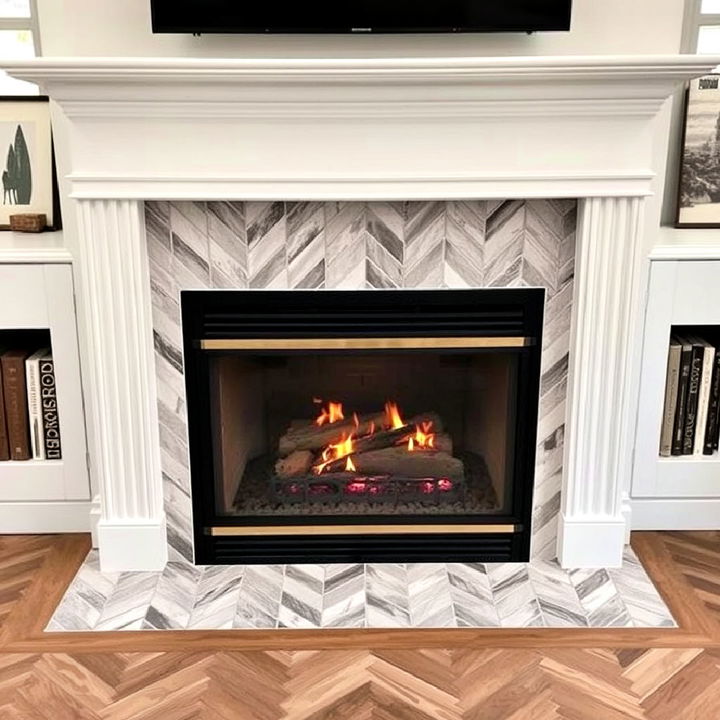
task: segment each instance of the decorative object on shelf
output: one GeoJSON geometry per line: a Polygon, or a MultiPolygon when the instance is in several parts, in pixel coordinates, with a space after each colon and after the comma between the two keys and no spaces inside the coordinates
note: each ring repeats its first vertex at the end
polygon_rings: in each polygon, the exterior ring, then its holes
{"type": "MultiPolygon", "coordinates": [[[[12,229],[11,215],[36,216],[35,225],[44,215],[46,223],[41,229],[49,228],[54,229],[59,228],[58,196],[54,164],[49,104],[47,96],[28,96],[24,97],[2,97],[0,104],[0,162],[2,166],[3,201],[0,207],[0,229],[12,229]]],[[[35,229],[18,228],[24,231],[39,232],[35,229]]],[[[19,221],[27,225],[29,221],[19,221]]]]}
{"type": "Polygon", "coordinates": [[[678,194],[677,226],[693,228],[720,227],[720,74],[710,74],[691,81],[687,94],[682,156],[678,194]]]}
{"type": "Polygon", "coordinates": [[[21,232],[38,233],[43,231],[47,225],[47,216],[43,213],[31,214],[27,213],[10,215],[10,229],[17,232],[21,232]]]}

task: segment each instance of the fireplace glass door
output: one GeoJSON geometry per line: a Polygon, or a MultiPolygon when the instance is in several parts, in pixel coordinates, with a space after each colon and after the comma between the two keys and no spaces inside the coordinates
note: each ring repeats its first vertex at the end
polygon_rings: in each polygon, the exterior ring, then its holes
{"type": "Polygon", "coordinates": [[[518,354],[508,349],[478,348],[472,351],[380,350],[371,351],[221,352],[210,356],[210,395],[216,512],[223,516],[403,516],[494,514],[507,512],[512,495],[517,393],[518,354]]]}

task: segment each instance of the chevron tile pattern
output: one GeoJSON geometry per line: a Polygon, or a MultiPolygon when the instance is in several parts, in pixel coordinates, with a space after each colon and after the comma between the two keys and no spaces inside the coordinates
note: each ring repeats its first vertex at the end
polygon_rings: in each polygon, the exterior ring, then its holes
{"type": "Polygon", "coordinates": [[[408,202],[148,202],[145,207],[152,296],[163,475],[171,561],[192,560],[192,532],[179,299],[180,290],[196,288],[340,288],[344,289],[544,286],[546,290],[546,319],[542,352],[542,374],[533,527],[532,556],[553,560],[560,502],[576,217],[575,200],[408,202]]]}
{"type": "Polygon", "coordinates": [[[610,649],[447,649],[413,650],[330,650],[271,652],[72,653],[4,655],[0,659],[0,715],[5,720],[55,720],[59,718],[91,720],[309,720],[526,720],[709,720],[720,716],[720,651],[700,648],[616,650],[610,649]]]}
{"type": "Polygon", "coordinates": [[[96,550],[90,552],[48,624],[47,631],[222,629],[415,628],[495,627],[500,628],[674,627],[674,620],[632,550],[627,548],[622,568],[614,570],[564,570],[554,561],[536,559],[528,563],[476,564],[450,563],[209,566],[199,567],[187,562],[170,562],[161,573],[100,574],[96,550]]]}

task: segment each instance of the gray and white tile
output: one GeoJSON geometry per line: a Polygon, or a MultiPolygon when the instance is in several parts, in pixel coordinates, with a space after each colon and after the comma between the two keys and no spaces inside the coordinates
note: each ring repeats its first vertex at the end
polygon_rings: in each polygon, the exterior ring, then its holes
{"type": "Polygon", "coordinates": [[[324,566],[325,576],[324,580],[322,604],[321,626],[326,628],[337,627],[363,627],[365,623],[365,608],[366,604],[365,587],[365,567],[361,564],[332,564],[324,566]]]}
{"type": "MultiPolygon", "coordinates": [[[[212,287],[292,288],[498,287],[541,284],[547,289],[546,324],[542,349],[543,389],[540,406],[539,433],[542,442],[564,426],[576,216],[576,202],[564,200],[494,200],[438,202],[150,202],[146,206],[161,433],[161,442],[167,446],[165,427],[178,439],[186,436],[179,305],[178,298],[181,288],[212,287]]],[[[543,521],[534,528],[532,554],[552,560],[562,471],[562,442],[553,456],[537,453],[535,516],[543,521]]],[[[174,485],[171,503],[166,498],[173,560],[192,559],[189,471],[165,466],[172,453],[163,454],[164,477],[174,485]]]]}
{"type": "Polygon", "coordinates": [[[96,550],[90,553],[50,621],[46,631],[156,630],[171,629],[274,629],[457,627],[461,628],[584,627],[672,627],[674,620],[633,552],[628,547],[623,568],[608,570],[564,570],[554,561],[535,560],[529,563],[478,564],[474,563],[279,565],[217,566],[195,567],[186,562],[173,562],[161,573],[100,573],[96,550]]]}
{"type": "Polygon", "coordinates": [[[233,624],[233,628],[258,629],[269,629],[277,626],[284,579],[285,567],[281,565],[251,565],[243,568],[242,575],[233,624]]]}
{"type": "Polygon", "coordinates": [[[369,564],[365,566],[366,622],[366,627],[407,627],[411,625],[408,578],[407,566],[402,564],[369,564]]]}

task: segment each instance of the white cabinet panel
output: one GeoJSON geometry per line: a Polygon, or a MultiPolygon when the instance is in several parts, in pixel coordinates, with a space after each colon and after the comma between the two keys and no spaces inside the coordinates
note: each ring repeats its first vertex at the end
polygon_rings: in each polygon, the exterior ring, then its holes
{"type": "MultiPolygon", "coordinates": [[[[654,498],[720,498],[720,459],[717,452],[711,456],[685,456],[665,458],[659,457],[659,439],[662,420],[669,339],[672,325],[720,325],[720,260],[656,260],[651,263],[643,351],[643,356],[632,490],[631,497],[650,501],[654,498]]],[[[682,518],[678,517],[672,526],[682,526],[682,518]]],[[[667,517],[667,505],[663,504],[663,517],[667,517]]],[[[678,513],[682,513],[682,503],[678,503],[678,513]]],[[[720,528],[720,516],[716,525],[720,528]]]]}
{"type": "Polygon", "coordinates": [[[90,492],[86,461],[86,447],[74,302],[72,269],[70,264],[0,264],[0,329],[49,329],[54,360],[63,458],[59,461],[0,462],[0,501],[89,500],[90,492]]]}

